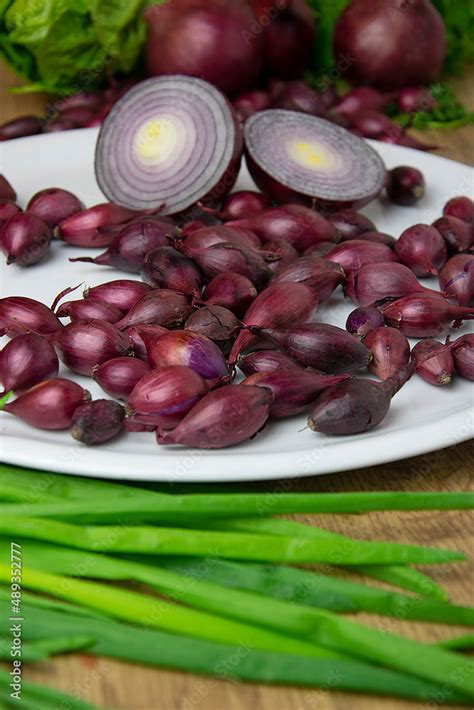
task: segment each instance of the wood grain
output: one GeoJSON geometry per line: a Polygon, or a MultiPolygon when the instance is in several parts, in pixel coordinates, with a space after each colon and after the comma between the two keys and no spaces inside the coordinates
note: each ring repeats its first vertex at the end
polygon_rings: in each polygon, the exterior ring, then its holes
{"type": "MultiPolygon", "coordinates": [[[[409,707],[427,707],[415,703],[317,690],[271,687],[261,685],[239,684],[181,673],[135,666],[106,659],[91,659],[82,655],[74,655],[28,668],[27,678],[70,692],[93,702],[99,707],[120,710],[296,710],[399,710],[409,707]]],[[[308,491],[397,490],[427,491],[432,490],[473,490],[474,448],[472,441],[430,454],[386,465],[373,467],[328,476],[254,485],[254,489],[308,491]]],[[[355,516],[298,516],[305,522],[324,525],[329,529],[362,538],[404,541],[419,544],[434,544],[473,553],[472,516],[466,512],[420,513],[399,513],[394,512],[355,516]]],[[[421,139],[441,145],[438,154],[474,165],[474,131],[471,126],[453,132],[433,131],[420,134],[421,139]]],[[[431,575],[445,586],[452,600],[458,603],[472,603],[474,584],[474,566],[468,562],[443,568],[430,568],[431,575]]],[[[20,82],[1,66],[0,71],[0,122],[23,114],[42,111],[47,99],[41,96],[15,96],[8,93],[7,87],[20,82]]],[[[388,627],[422,641],[430,642],[453,635],[458,628],[393,620],[388,627]]],[[[474,94],[472,90],[474,70],[453,82],[456,93],[474,110],[474,94]]],[[[382,619],[360,615],[360,619],[376,625],[382,619]]],[[[228,490],[238,490],[237,485],[228,490]]]]}

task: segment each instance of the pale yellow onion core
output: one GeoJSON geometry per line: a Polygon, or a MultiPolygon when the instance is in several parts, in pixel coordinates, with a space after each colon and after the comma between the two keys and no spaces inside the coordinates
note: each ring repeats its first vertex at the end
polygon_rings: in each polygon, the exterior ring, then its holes
{"type": "Polygon", "coordinates": [[[332,171],[337,167],[339,162],[332,152],[328,151],[325,146],[317,143],[293,139],[287,143],[286,149],[289,157],[299,165],[310,170],[316,169],[326,171],[332,171]]]}
{"type": "Polygon", "coordinates": [[[145,122],[139,127],[134,136],[133,149],[135,154],[139,161],[143,163],[156,165],[165,163],[169,160],[171,156],[178,154],[185,141],[185,127],[177,117],[164,115],[155,117],[145,122]]]}

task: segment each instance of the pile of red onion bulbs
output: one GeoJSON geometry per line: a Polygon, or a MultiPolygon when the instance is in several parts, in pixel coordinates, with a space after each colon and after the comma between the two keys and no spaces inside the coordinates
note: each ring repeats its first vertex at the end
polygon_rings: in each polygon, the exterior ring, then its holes
{"type": "MultiPolygon", "coordinates": [[[[448,328],[474,316],[473,202],[466,197],[452,198],[433,225],[419,224],[405,230],[398,240],[377,230],[371,220],[350,209],[322,214],[302,205],[272,205],[262,194],[248,191],[228,195],[217,210],[206,208],[197,219],[137,213],[109,202],[85,209],[77,196],[55,187],[33,195],[24,213],[19,207],[1,226],[2,248],[17,266],[34,263],[31,254],[41,254],[45,235],[49,244],[53,235],[75,245],[106,248],[100,256],[79,259],[122,269],[125,276],[84,290],[81,299],[66,300],[76,288],[65,288],[50,307],[27,297],[13,296],[0,299],[0,334],[11,338],[0,353],[0,377],[3,388],[2,409],[37,427],[51,430],[70,429],[73,437],[87,445],[98,445],[126,432],[154,432],[159,444],[211,448],[234,446],[255,436],[271,420],[307,413],[310,429],[327,435],[347,435],[369,430],[385,419],[393,396],[415,372],[431,385],[447,386],[455,375],[474,380],[474,334],[451,338],[448,328]],[[347,320],[346,330],[314,320],[314,312],[340,287],[356,307],[347,320]],[[69,372],[92,377],[110,399],[91,400],[88,391],[65,376],[58,377],[60,361],[69,372]],[[424,287],[416,276],[438,276],[440,289],[424,287]],[[408,337],[422,338],[411,350],[408,337]],[[378,380],[358,377],[370,371],[378,380]]],[[[2,178],[0,205],[14,204],[15,190],[2,178]]]]}

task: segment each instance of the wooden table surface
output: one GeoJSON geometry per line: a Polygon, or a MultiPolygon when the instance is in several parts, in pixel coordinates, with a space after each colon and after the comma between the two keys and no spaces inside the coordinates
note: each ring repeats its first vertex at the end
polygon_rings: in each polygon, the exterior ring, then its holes
{"type": "MultiPolygon", "coordinates": [[[[182,673],[135,666],[106,659],[95,660],[82,655],[74,655],[30,667],[25,677],[72,693],[95,703],[98,707],[128,710],[276,710],[400,710],[407,707],[419,708],[428,706],[406,701],[315,690],[235,683],[182,673]]],[[[317,477],[255,486],[267,490],[271,487],[281,490],[312,491],[398,490],[407,491],[461,491],[473,489],[474,449],[472,441],[426,455],[390,464],[362,469],[324,477],[317,477]]],[[[473,553],[473,519],[468,512],[406,513],[391,512],[359,516],[298,516],[300,520],[325,526],[329,529],[361,538],[390,540],[418,544],[438,545],[473,553]]],[[[465,127],[454,131],[429,131],[422,134],[424,140],[440,145],[439,154],[474,165],[474,127],[465,127]]],[[[460,604],[473,602],[474,566],[468,563],[449,565],[448,570],[438,567],[430,570],[434,578],[445,586],[452,601],[460,604]]],[[[0,123],[21,114],[40,112],[45,103],[44,96],[12,96],[6,88],[20,82],[0,66],[0,123]]],[[[466,629],[403,621],[389,620],[388,628],[426,642],[433,642],[466,629]]],[[[473,70],[451,83],[459,96],[474,111],[473,70]]],[[[381,621],[378,617],[358,616],[362,621],[374,624],[381,621]]]]}

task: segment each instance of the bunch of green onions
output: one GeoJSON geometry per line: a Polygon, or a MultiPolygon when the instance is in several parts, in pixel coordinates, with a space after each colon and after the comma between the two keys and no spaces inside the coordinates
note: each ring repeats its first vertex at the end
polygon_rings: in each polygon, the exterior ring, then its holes
{"type": "MultiPolygon", "coordinates": [[[[398,618],[474,627],[474,608],[447,603],[445,591],[411,564],[443,564],[465,559],[464,554],[444,549],[386,542],[357,540],[273,515],[300,513],[361,513],[380,510],[427,510],[474,509],[474,493],[408,493],[386,492],[334,494],[315,493],[169,494],[139,487],[0,466],[0,534],[3,543],[15,542],[22,550],[23,615],[29,619],[24,626],[24,660],[33,662],[53,654],[82,649],[88,653],[158,666],[251,681],[321,687],[331,677],[337,689],[472,706],[474,695],[474,664],[461,652],[474,647],[473,633],[433,646],[347,619],[343,614],[365,612],[398,618]],[[337,568],[351,570],[416,594],[388,590],[338,577],[337,568]],[[112,580],[138,582],[161,596],[110,585],[112,580]],[[323,564],[324,574],[301,566],[323,564]]],[[[0,618],[8,619],[10,572],[10,544],[2,544],[0,563],[0,618]]],[[[0,675],[0,701],[6,692],[0,675]]],[[[0,646],[0,660],[6,656],[6,647],[0,646]]]]}

